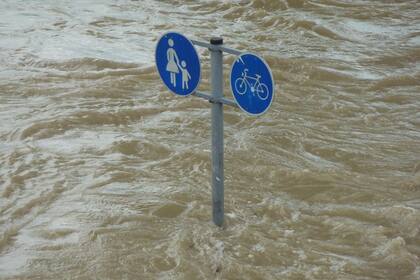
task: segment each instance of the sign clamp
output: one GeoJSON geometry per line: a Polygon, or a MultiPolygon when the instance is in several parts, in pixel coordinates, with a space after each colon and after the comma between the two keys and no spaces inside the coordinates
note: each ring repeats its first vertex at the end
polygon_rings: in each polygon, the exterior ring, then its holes
{"type": "MultiPolygon", "coordinates": [[[[234,55],[240,56],[243,52],[235,49],[226,47],[222,45],[216,45],[209,43],[211,44],[204,42],[195,40],[191,40],[191,42],[195,45],[202,47],[207,48],[214,51],[219,51],[228,53],[234,55]]],[[[212,38],[215,39],[223,39],[221,38],[212,38]]],[[[223,40],[222,43],[223,45],[223,40]]]]}
{"type": "Polygon", "coordinates": [[[211,103],[220,103],[231,106],[237,108],[239,108],[239,106],[232,100],[225,98],[221,98],[217,99],[212,96],[211,94],[198,91],[195,91],[192,95],[203,98],[207,100],[211,103]]]}

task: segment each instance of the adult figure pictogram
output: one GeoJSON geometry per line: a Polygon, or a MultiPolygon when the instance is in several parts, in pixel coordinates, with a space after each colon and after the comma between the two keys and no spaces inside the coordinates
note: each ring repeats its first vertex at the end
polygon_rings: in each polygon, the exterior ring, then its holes
{"type": "Polygon", "coordinates": [[[176,76],[179,72],[179,59],[177,54],[173,47],[174,47],[174,41],[171,39],[168,40],[168,45],[170,46],[167,51],[167,57],[168,63],[166,69],[166,71],[170,72],[170,77],[171,83],[175,88],[176,86],[176,76]]]}

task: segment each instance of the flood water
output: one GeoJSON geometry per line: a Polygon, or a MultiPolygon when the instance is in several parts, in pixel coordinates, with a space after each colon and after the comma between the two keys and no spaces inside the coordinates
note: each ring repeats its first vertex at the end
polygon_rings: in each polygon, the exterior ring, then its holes
{"type": "MultiPolygon", "coordinates": [[[[419,1],[273,0],[209,0],[31,1],[1,0],[0,5],[0,279],[393,279],[420,280],[420,6],[419,1]],[[196,97],[182,98],[171,94],[161,82],[154,65],[154,47],[162,34],[173,30],[180,31],[191,39],[207,41],[213,36],[223,36],[226,46],[262,55],[272,69],[276,84],[276,97],[268,113],[260,117],[252,117],[235,108],[225,106],[225,227],[219,228],[211,223],[210,107],[208,102],[196,97]]],[[[202,91],[209,89],[209,51],[198,47],[202,62],[202,91]]],[[[232,98],[227,81],[233,56],[225,55],[225,97],[232,98]]]]}

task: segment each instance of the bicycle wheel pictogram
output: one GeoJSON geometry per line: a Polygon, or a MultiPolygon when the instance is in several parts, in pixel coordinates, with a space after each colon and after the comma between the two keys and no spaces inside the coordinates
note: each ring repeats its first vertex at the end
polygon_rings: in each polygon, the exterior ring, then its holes
{"type": "Polygon", "coordinates": [[[257,96],[262,100],[266,100],[269,96],[269,92],[268,88],[264,83],[260,83],[257,87],[256,90],[257,96]]]}
{"type": "Polygon", "coordinates": [[[243,78],[238,78],[235,82],[235,88],[238,93],[238,94],[242,95],[246,93],[247,89],[247,84],[245,79],[243,78]]]}

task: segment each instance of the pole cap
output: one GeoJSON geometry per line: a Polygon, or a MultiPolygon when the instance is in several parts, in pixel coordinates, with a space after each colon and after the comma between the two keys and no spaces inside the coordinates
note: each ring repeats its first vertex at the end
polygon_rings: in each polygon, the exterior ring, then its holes
{"type": "Polygon", "coordinates": [[[210,39],[210,43],[213,45],[222,45],[223,43],[223,38],[219,37],[214,37],[210,39]]]}

